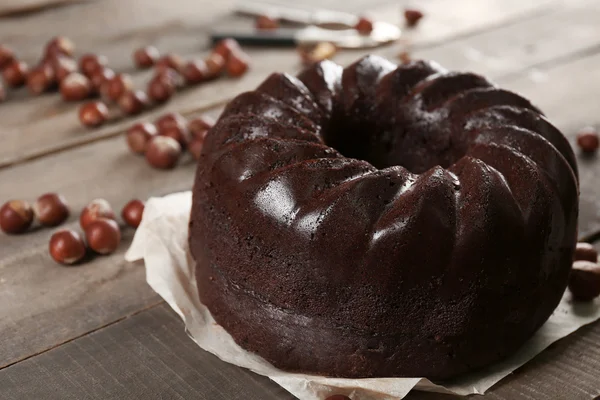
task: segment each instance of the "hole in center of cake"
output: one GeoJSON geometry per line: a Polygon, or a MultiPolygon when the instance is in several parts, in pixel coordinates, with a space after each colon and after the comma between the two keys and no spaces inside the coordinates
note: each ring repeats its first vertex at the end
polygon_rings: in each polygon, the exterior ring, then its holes
{"type": "Polygon", "coordinates": [[[413,173],[420,174],[436,166],[448,168],[466,154],[469,145],[468,141],[469,137],[462,129],[458,132],[454,132],[433,113],[420,113],[418,119],[412,119],[405,115],[399,115],[395,118],[386,121],[366,118],[361,115],[334,117],[324,135],[324,139],[327,145],[334,148],[347,157],[364,160],[381,169],[393,166],[401,166],[413,173]]]}

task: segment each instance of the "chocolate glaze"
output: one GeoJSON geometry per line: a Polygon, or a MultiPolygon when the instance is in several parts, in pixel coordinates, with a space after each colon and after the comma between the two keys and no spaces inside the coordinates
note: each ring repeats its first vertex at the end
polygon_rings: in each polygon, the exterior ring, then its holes
{"type": "Polygon", "coordinates": [[[284,74],[273,74],[255,90],[234,98],[208,134],[196,173],[190,228],[190,248],[197,265],[196,276],[201,300],[239,345],[285,370],[340,377],[424,376],[433,379],[450,378],[505,358],[523,344],[551,315],[565,289],[575,246],[578,205],[578,180],[574,155],[565,138],[525,98],[498,88],[478,74],[448,72],[433,62],[418,61],[396,67],[376,56],[366,57],[344,69],[327,60],[302,72],[297,79],[284,74]]]}

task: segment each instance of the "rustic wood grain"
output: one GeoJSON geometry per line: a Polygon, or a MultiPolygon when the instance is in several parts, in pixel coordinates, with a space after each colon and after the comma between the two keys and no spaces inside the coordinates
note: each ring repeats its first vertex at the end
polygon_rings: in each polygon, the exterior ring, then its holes
{"type": "MultiPolygon", "coordinates": [[[[172,3],[150,2],[148,7],[137,7],[135,2],[127,5],[114,1],[92,2],[54,11],[35,25],[26,21],[9,21],[0,25],[0,37],[6,36],[8,43],[22,50],[24,59],[33,62],[38,57],[50,30],[64,19],[81,19],[75,27],[67,26],[62,34],[76,38],[80,53],[91,50],[108,56],[112,68],[132,73],[136,87],[143,89],[152,72],[139,72],[132,69],[131,54],[134,48],[150,43],[190,58],[203,58],[208,54],[207,33],[211,26],[251,27],[252,20],[227,16],[232,4],[231,0],[210,4],[208,12],[191,0],[176,0],[172,3]],[[99,21],[111,19],[110,33],[99,21]],[[27,35],[15,35],[14,31],[22,31],[24,25],[28,28],[27,35]]],[[[90,131],[80,126],[77,120],[77,105],[62,103],[58,95],[49,94],[32,99],[22,90],[8,95],[13,99],[0,107],[0,119],[3,123],[0,135],[3,145],[0,149],[0,167],[118,134],[135,119],[116,119],[104,128],[90,131]]],[[[398,54],[404,43],[408,40],[416,46],[429,46],[489,25],[497,25],[558,10],[566,6],[557,1],[541,0],[533,2],[490,0],[482,1],[460,0],[458,4],[437,0],[424,4],[427,15],[418,29],[407,29],[402,43],[381,50],[383,55],[393,57],[398,54]],[[465,12],[457,13],[452,11],[462,6],[465,12]]],[[[274,70],[294,71],[300,68],[299,59],[294,49],[261,49],[248,49],[253,59],[252,71],[241,80],[219,80],[185,91],[166,106],[167,109],[200,110],[224,102],[235,94],[253,87],[274,70]]],[[[371,9],[370,14],[394,23],[402,24],[401,5],[395,4],[371,9]]],[[[370,51],[347,51],[338,58],[344,64],[370,51]]],[[[597,42],[597,35],[584,35],[577,38],[585,47],[597,42]]],[[[343,6],[347,10],[358,9],[364,1],[352,0],[343,6]]],[[[142,118],[152,118],[164,111],[165,107],[158,107],[142,118]]],[[[311,0],[302,0],[301,4],[320,4],[311,0]]],[[[543,39],[545,34],[531,39],[543,39]]]]}
{"type": "MultiPolygon", "coordinates": [[[[123,318],[154,304],[159,300],[144,283],[143,266],[126,264],[121,258],[132,232],[128,231],[119,253],[72,269],[56,266],[45,253],[50,230],[39,229],[25,237],[0,237],[0,367],[18,362],[0,372],[0,398],[286,398],[285,393],[263,379],[210,358],[185,336],[178,318],[161,306],[116,323],[123,318]],[[207,376],[221,387],[210,386],[199,375],[207,376]],[[244,385],[230,387],[229,375],[244,385]],[[98,328],[96,333],[72,340],[98,328]]],[[[599,90],[597,19],[599,15],[598,4],[592,1],[548,1],[534,2],[490,0],[474,3],[461,0],[458,5],[438,0],[422,4],[428,14],[421,25],[405,37],[413,42],[416,56],[437,59],[448,67],[482,72],[533,99],[572,139],[579,126],[599,123],[594,99],[599,90]]],[[[74,107],[61,104],[51,95],[27,101],[24,93],[14,93],[13,99],[0,107],[0,165],[53,151],[58,153],[0,170],[0,192],[3,196],[32,199],[49,190],[62,192],[77,211],[93,197],[106,197],[119,209],[129,198],[159,195],[190,188],[194,167],[189,159],[174,172],[161,172],[149,169],[142,159],[129,155],[119,134],[129,122],[118,122],[94,132],[79,129],[73,114],[74,107]]],[[[205,55],[203,39],[210,22],[227,20],[227,0],[208,10],[192,6],[197,2],[186,0],[131,2],[106,0],[49,11],[0,23],[0,37],[24,50],[24,56],[33,59],[54,25],[64,27],[63,33],[77,38],[84,48],[105,52],[118,69],[131,70],[129,56],[132,48],[151,42],[187,55],[205,55]],[[109,36],[98,35],[107,29],[103,20],[112,21],[109,36]],[[79,23],[59,25],[67,17],[79,23]]],[[[600,343],[598,323],[549,349],[515,375],[500,383],[487,397],[500,399],[553,398],[554,393],[565,393],[569,399],[592,398],[597,388],[587,374],[599,370],[597,351],[586,351],[600,343]]],[[[165,108],[172,110],[210,108],[240,91],[249,88],[273,70],[295,71],[300,67],[294,51],[263,50],[253,56],[260,59],[249,76],[239,81],[224,80],[184,92],[165,108]]],[[[583,234],[600,228],[600,213],[597,175],[600,165],[597,159],[580,159],[582,195],[580,230],[583,234]]],[[[362,53],[340,53],[336,60],[347,64],[362,53]]],[[[377,50],[388,58],[396,54],[401,45],[377,50]]],[[[142,84],[149,72],[135,73],[136,84],[142,84]]],[[[334,8],[338,0],[312,2],[334,8]]],[[[349,9],[358,9],[359,0],[347,1],[349,9]]],[[[389,10],[385,5],[377,9],[397,19],[389,10]]],[[[68,226],[77,225],[73,215],[68,226]]]]}
{"type": "Polygon", "coordinates": [[[292,395],[268,379],[221,361],[209,353],[203,351],[185,334],[178,316],[163,304],[106,328],[75,340],[38,356],[2,370],[0,374],[0,399],[16,399],[75,400],[142,399],[269,400],[295,399],[292,395]]]}

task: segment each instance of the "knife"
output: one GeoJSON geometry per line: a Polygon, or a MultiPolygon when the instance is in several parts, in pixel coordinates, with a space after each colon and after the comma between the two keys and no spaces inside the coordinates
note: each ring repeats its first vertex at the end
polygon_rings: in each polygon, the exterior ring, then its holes
{"type": "Polygon", "coordinates": [[[211,34],[211,40],[213,44],[225,38],[231,38],[236,39],[241,45],[260,46],[287,46],[310,45],[322,42],[331,42],[339,48],[371,48],[380,46],[395,41],[400,37],[401,33],[400,29],[396,26],[392,24],[384,22],[375,22],[373,30],[370,35],[364,35],[359,33],[354,29],[336,30],[326,29],[316,26],[310,26],[300,29],[291,29],[281,28],[269,31],[261,30],[233,31],[213,31],[211,34]]]}

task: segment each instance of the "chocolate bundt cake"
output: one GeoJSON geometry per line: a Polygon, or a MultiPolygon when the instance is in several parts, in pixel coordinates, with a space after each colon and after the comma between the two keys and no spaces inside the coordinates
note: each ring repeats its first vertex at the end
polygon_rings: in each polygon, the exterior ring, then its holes
{"type": "Polygon", "coordinates": [[[529,101],[473,73],[450,72],[433,62],[417,61],[398,66],[377,56],[366,56],[345,69],[328,60],[317,64],[295,77],[275,72],[255,90],[243,93],[230,102],[206,138],[195,181],[190,227],[190,249],[197,264],[196,275],[200,299],[240,346],[259,355],[283,370],[350,378],[413,376],[444,379],[493,363],[513,353],[548,319],[560,300],[566,286],[576,240],[578,205],[578,178],[575,157],[565,137],[529,101]]]}

